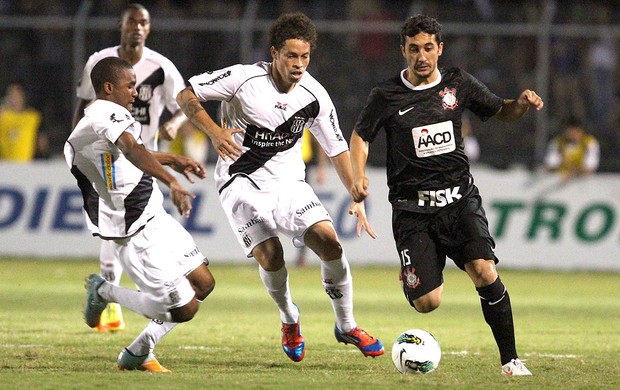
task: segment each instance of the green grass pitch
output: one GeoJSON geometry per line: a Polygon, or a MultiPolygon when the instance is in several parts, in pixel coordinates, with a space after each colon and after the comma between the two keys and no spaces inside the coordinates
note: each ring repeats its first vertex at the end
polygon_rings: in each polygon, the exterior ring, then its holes
{"type": "MultiPolygon", "coordinates": [[[[249,260],[236,265],[213,264],[211,269],[216,279],[216,288],[193,321],[177,326],[154,350],[161,363],[172,370],[173,374],[117,371],[116,356],[143,328],[148,320],[124,309],[127,330],[114,334],[99,334],[84,325],[81,312],[85,296],[83,277],[98,270],[97,260],[56,260],[2,259],[0,263],[0,388],[75,389],[93,388],[142,389],[388,389],[412,388],[427,389],[493,389],[502,387],[524,389],[620,389],[620,274],[516,271],[498,269],[510,292],[515,319],[517,346],[521,357],[534,375],[530,377],[509,378],[501,375],[498,353],[489,328],[483,320],[476,292],[467,275],[453,268],[446,270],[443,305],[433,313],[419,314],[410,308],[401,292],[396,268],[353,266],[355,317],[360,326],[383,341],[387,354],[377,358],[365,358],[354,346],[336,343],[333,333],[334,322],[330,301],[322,289],[318,267],[289,268],[293,298],[301,310],[302,330],[306,340],[306,358],[300,363],[291,362],[281,350],[279,314],[261,284],[255,264],[249,260]],[[390,355],[393,340],[403,331],[410,328],[423,328],[434,334],[441,344],[443,355],[438,370],[426,375],[401,375],[394,369],[390,355]]],[[[132,286],[125,276],[124,285],[132,286]]]]}

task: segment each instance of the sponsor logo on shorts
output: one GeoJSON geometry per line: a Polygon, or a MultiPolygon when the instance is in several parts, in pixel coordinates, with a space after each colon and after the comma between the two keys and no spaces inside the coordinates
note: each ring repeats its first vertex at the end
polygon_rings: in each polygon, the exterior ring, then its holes
{"type": "Polygon", "coordinates": [[[417,288],[418,287],[420,283],[420,279],[419,278],[415,273],[415,268],[413,267],[408,267],[403,270],[402,275],[402,281],[408,288],[413,289],[417,288]]]}
{"type": "Polygon", "coordinates": [[[311,202],[300,209],[296,210],[295,213],[296,215],[300,217],[308,211],[316,207],[320,207],[321,205],[321,203],[320,203],[313,201],[311,202]]]}
{"type": "Polygon", "coordinates": [[[243,233],[250,227],[255,225],[259,223],[262,223],[266,221],[265,218],[261,217],[256,217],[258,218],[253,218],[244,225],[238,228],[238,233],[243,233]]]}
{"type": "Polygon", "coordinates": [[[184,257],[192,257],[197,255],[201,252],[200,251],[197,246],[193,249],[193,250],[189,252],[184,254],[184,257]]]}
{"type": "Polygon", "coordinates": [[[428,190],[418,191],[418,206],[422,207],[426,206],[435,207],[443,207],[449,204],[453,203],[461,198],[462,196],[459,192],[461,186],[456,186],[456,187],[439,190],[428,190]]]}

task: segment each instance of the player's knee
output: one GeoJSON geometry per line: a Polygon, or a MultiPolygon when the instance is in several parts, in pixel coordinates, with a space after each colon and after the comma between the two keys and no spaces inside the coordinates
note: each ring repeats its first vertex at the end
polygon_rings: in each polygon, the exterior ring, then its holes
{"type": "Polygon", "coordinates": [[[411,306],[417,311],[421,313],[428,313],[435,310],[439,307],[441,303],[441,299],[435,299],[431,298],[429,299],[425,296],[420,298],[410,301],[411,306]]]}
{"type": "Polygon", "coordinates": [[[196,299],[200,301],[201,301],[205,300],[208,295],[214,290],[215,286],[215,281],[213,277],[211,277],[207,280],[203,281],[199,284],[197,285],[193,285],[194,289],[196,293],[196,299]]]}
{"type": "Polygon", "coordinates": [[[194,317],[197,312],[199,308],[199,304],[196,300],[192,300],[187,304],[181,307],[170,310],[171,316],[173,322],[181,323],[190,321],[194,317]]]}

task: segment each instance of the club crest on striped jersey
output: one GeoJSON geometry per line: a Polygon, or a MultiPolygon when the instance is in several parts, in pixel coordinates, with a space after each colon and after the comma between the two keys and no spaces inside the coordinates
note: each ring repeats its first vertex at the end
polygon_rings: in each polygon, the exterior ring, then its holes
{"type": "Polygon", "coordinates": [[[145,102],[149,101],[152,98],[153,94],[153,89],[151,85],[149,84],[143,84],[139,86],[138,98],[141,100],[145,102]]]}
{"type": "Polygon", "coordinates": [[[290,129],[293,134],[297,134],[303,131],[305,127],[306,122],[306,118],[299,116],[295,116],[291,124],[291,128],[290,129]]]}

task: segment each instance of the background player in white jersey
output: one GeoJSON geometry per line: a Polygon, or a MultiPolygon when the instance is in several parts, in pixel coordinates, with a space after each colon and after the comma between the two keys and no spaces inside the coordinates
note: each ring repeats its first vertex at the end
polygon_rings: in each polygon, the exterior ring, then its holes
{"type": "Polygon", "coordinates": [[[91,77],[98,98],[86,108],[85,117],[80,120],[65,144],[65,157],[83,195],[86,224],[93,234],[109,242],[113,252],[140,291],[135,291],[107,282],[98,274],[89,275],[86,283],[87,295],[84,317],[90,327],[96,327],[108,302],[115,302],[152,319],[142,333],[118,356],[119,369],[170,372],[161,366],[153,354],[153,350],[158,341],[179,323],[191,320],[199,309],[199,305],[213,289],[215,283],[206,260],[187,231],[163,209],[163,196],[154,177],[169,187],[172,201],[182,215],[187,217],[191,209],[190,195],[160,163],[169,164],[180,172],[204,178],[204,166],[186,157],[147,151],[140,139],[141,125],[128,112],[137,94],[135,73],[130,63],[117,57],[109,57],[99,61],[92,69],[91,77]]]}
{"type": "MultiPolygon", "coordinates": [[[[158,150],[158,138],[171,139],[175,137],[180,126],[187,124],[191,126],[175,101],[177,93],[185,87],[185,82],[176,67],[169,59],[145,46],[150,30],[150,14],[145,7],[137,3],[128,4],[122,14],[120,25],[121,40],[120,45],[106,48],[91,55],[85,65],[77,92],[78,102],[73,121],[73,128],[84,114],[84,108],[95,99],[95,92],[90,79],[91,68],[101,59],[110,56],[119,57],[126,60],[132,64],[136,73],[138,94],[132,108],[132,116],[143,125],[141,137],[147,150],[158,150]],[[159,126],[160,118],[166,107],[173,114],[170,120],[159,126]]],[[[100,264],[102,276],[107,280],[118,285],[121,278],[122,268],[110,248],[110,244],[104,241],[100,250],[100,264]]],[[[111,304],[102,315],[98,330],[103,332],[123,330],[125,326],[119,305],[111,304]]]]}
{"type": "Polygon", "coordinates": [[[458,68],[441,69],[436,66],[444,48],[441,26],[436,20],[424,15],[417,15],[407,19],[401,30],[401,52],[408,66],[394,77],[377,85],[371,92],[366,105],[359,116],[351,140],[351,153],[355,180],[351,191],[354,200],[361,201],[368,196],[368,181],[365,172],[369,144],[382,128],[387,136],[388,179],[389,197],[393,210],[392,222],[394,237],[401,260],[401,278],[404,294],[411,306],[423,314],[432,311],[440,305],[443,291],[443,272],[447,255],[471,278],[479,295],[484,317],[491,329],[499,349],[503,373],[510,375],[532,375],[519,359],[516,350],[512,311],[508,293],[496,270],[497,259],[481,199],[470,172],[461,132],[462,114],[467,108],[484,120],[493,117],[503,121],[515,121],[532,108],[541,109],[544,103],[534,91],[525,90],[515,99],[501,99],[474,77],[458,68]]]}
{"type": "MultiPolygon", "coordinates": [[[[279,309],[282,323],[282,347],[292,361],[301,361],[305,353],[305,343],[300,329],[298,308],[291,298],[283,249],[277,233],[282,233],[292,239],[295,245],[306,245],[321,258],[321,270],[324,288],[331,299],[336,319],[335,335],[338,341],[356,345],[365,356],[377,356],[385,353],[381,342],[358,327],[353,315],[352,282],[349,265],[327,212],[311,188],[304,180],[305,168],[301,153],[302,135],[305,127],[311,131],[332,161],[346,188],[353,184],[348,145],[342,135],[333,103],[326,91],[306,70],[316,41],[316,31],[313,22],[302,13],[282,15],[270,28],[270,49],[273,63],[261,62],[251,65],[237,65],[192,77],[189,86],[176,97],[182,109],[194,124],[208,135],[220,156],[216,166],[215,178],[221,202],[239,242],[248,256],[257,259],[261,280],[279,309]],[[200,101],[222,100],[222,127],[218,126],[201,106],[200,101]]],[[[366,220],[363,204],[352,204],[351,212],[358,215],[358,234],[363,226],[369,234],[374,234],[366,220]]]]}

